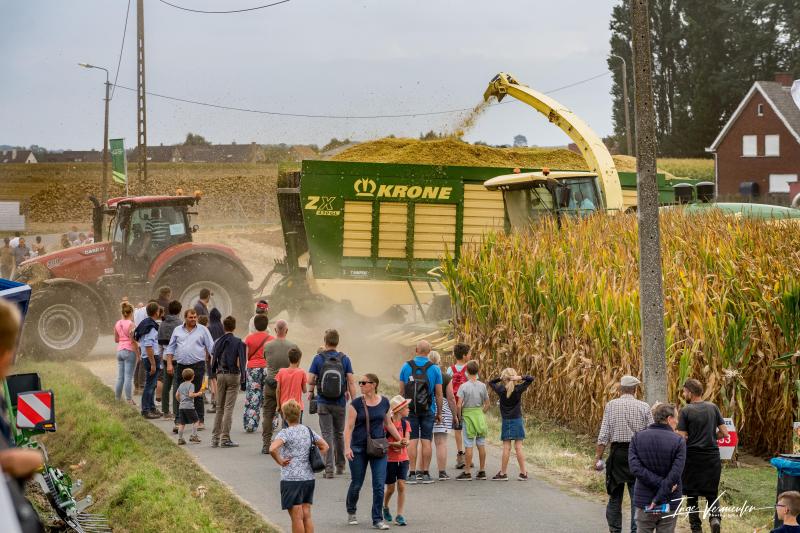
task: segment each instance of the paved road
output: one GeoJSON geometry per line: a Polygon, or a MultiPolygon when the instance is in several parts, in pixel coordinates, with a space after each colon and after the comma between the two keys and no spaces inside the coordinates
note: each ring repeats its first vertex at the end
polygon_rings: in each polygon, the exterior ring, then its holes
{"type": "MultiPolygon", "coordinates": [[[[556,532],[599,532],[607,529],[604,517],[604,506],[564,492],[544,481],[532,478],[526,483],[513,479],[505,483],[488,481],[458,482],[454,480],[426,485],[408,485],[405,515],[409,524],[406,531],[422,531],[461,532],[473,528],[497,531],[556,532]]],[[[235,449],[210,448],[210,430],[200,432],[202,443],[185,447],[186,451],[214,475],[224,482],[268,519],[286,531],[290,530],[288,514],[280,509],[279,469],[272,459],[260,454],[261,434],[248,434],[243,431],[241,417],[244,394],[239,394],[232,436],[241,446],[235,449]]],[[[360,526],[348,526],[346,522],[345,497],[349,481],[349,474],[331,480],[318,478],[313,511],[316,526],[319,531],[350,531],[369,528],[371,496],[369,473],[362,492],[358,512],[360,526]]],[[[99,359],[83,363],[107,384],[113,385],[116,377],[116,363],[114,359],[99,359]]],[[[491,476],[499,469],[499,450],[490,446],[486,472],[491,476]]],[[[171,420],[152,422],[173,439],[171,420]]],[[[311,415],[309,424],[318,431],[317,418],[311,415]]],[[[206,416],[206,425],[212,427],[214,414],[206,416]]],[[[449,472],[453,478],[458,471],[451,467],[449,472]]],[[[509,471],[516,476],[516,466],[509,471]]],[[[455,449],[451,440],[450,449],[455,449]]],[[[512,456],[511,465],[516,465],[512,456]]]]}

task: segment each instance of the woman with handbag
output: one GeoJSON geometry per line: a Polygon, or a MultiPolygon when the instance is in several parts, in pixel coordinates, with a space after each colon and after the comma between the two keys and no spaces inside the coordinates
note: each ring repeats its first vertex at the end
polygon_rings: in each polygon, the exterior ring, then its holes
{"type": "Polygon", "coordinates": [[[371,513],[373,528],[383,530],[390,529],[383,520],[382,510],[384,495],[384,484],[386,479],[388,442],[386,436],[387,429],[392,437],[398,441],[402,439],[391,419],[390,403],[388,399],[378,394],[379,378],[373,374],[366,374],[358,380],[362,395],[352,401],[348,407],[344,436],[345,452],[351,471],[351,480],[346,501],[349,525],[357,525],[356,509],[361,488],[365,479],[367,464],[371,469],[373,498],[371,513]]]}
{"type": "Polygon", "coordinates": [[[328,446],[324,439],[306,426],[299,424],[301,408],[295,400],[289,400],[281,406],[284,419],[289,426],[281,430],[272,442],[269,451],[274,460],[281,466],[281,478],[280,485],[282,509],[287,510],[292,521],[292,533],[310,533],[315,531],[311,515],[311,509],[315,487],[315,479],[314,472],[324,470],[324,463],[320,454],[327,452],[328,446]]]}

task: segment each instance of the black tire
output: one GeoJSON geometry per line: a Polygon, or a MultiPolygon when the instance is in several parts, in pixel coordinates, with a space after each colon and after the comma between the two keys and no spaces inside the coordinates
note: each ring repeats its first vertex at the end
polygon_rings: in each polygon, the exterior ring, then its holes
{"type": "Polygon", "coordinates": [[[22,353],[36,358],[65,359],[86,356],[96,345],[99,334],[99,312],[89,297],[77,290],[63,287],[45,287],[33,292],[23,330],[22,353]]]}
{"type": "Polygon", "coordinates": [[[233,264],[216,258],[209,258],[186,262],[180,262],[170,267],[155,286],[170,286],[174,298],[181,302],[184,311],[194,305],[198,298],[200,288],[206,286],[211,289],[213,294],[210,308],[217,306],[224,317],[230,314],[237,319],[237,330],[246,331],[248,322],[254,311],[251,291],[247,279],[240,269],[233,264]]]}

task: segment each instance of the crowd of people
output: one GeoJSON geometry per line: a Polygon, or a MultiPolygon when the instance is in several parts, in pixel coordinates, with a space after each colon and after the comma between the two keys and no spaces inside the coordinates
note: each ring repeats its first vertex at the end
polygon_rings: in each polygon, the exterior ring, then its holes
{"type": "MultiPolygon", "coordinates": [[[[15,232],[13,237],[5,237],[0,248],[0,278],[11,279],[17,267],[25,260],[43,255],[54,250],[48,250],[43,241],[42,236],[35,236],[31,241],[19,232],[15,232]]],[[[76,226],[72,226],[70,232],[60,235],[60,249],[94,243],[94,238],[93,232],[80,232],[76,226]]]]}
{"type": "Polygon", "coordinates": [[[249,334],[242,339],[236,336],[237,318],[224,317],[211,304],[212,291],[203,288],[194,307],[185,310],[165,286],[153,300],[133,306],[125,300],[121,305],[121,317],[114,326],[119,371],[115,391],[117,399],[134,405],[134,383],[141,384],[141,415],[149,419],[167,418],[173,421],[178,444],[200,443],[206,412],[216,413],[210,439],[211,447],[234,448],[240,445],[231,438],[237,395],[243,391],[245,399],[241,417],[244,432],[262,432],[262,454],[271,455],[281,467],[282,507],[290,513],[294,531],[313,531],[311,511],[316,477],[310,459],[314,447],[321,453],[320,470],[323,479],[333,479],[349,470],[351,478],[346,500],[347,523],[358,524],[357,505],[368,467],[372,476],[371,525],[377,529],[389,529],[389,523],[406,526],[405,501],[406,485],[432,483],[451,479],[447,471],[449,433],[456,433],[455,467],[462,471],[455,480],[508,480],[507,467],[513,445],[520,466],[518,480],[528,480],[522,445],[525,435],[521,409],[522,394],[534,380],[508,369],[487,385],[479,380],[479,362],[470,359],[470,347],[460,342],[454,346],[455,364],[443,367],[440,354],[425,340],[417,343],[414,356],[400,367],[398,395],[382,396],[379,377],[372,373],[356,374],[349,356],[339,351],[340,337],[337,330],[327,330],[307,369],[301,368],[303,354],[297,345],[288,339],[289,324],[277,319],[270,333],[267,301],[259,301],[248,325],[249,334]],[[500,472],[488,479],[485,469],[487,426],[485,412],[490,408],[489,389],[496,392],[501,408],[504,449],[500,472]],[[302,424],[308,415],[317,415],[321,436],[302,424]],[[477,471],[473,478],[473,448],[477,448],[477,471]],[[430,474],[435,444],[437,470],[430,474]],[[208,411],[204,405],[206,391],[212,393],[208,411]],[[188,439],[183,437],[188,425],[192,432],[188,439]],[[389,507],[396,493],[395,513],[389,507]]]}

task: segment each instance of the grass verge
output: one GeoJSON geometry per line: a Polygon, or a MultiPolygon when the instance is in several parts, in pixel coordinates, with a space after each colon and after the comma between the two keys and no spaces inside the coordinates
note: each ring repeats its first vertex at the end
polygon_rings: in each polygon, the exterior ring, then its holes
{"type": "Polygon", "coordinates": [[[53,464],[83,480],[83,493],[91,493],[96,503],[88,511],[105,514],[115,532],[212,531],[262,532],[278,530],[193,461],[190,456],[168,439],[159,429],[142,419],[135,410],[114,400],[112,391],[80,365],[25,361],[16,368],[17,372],[37,372],[41,375],[43,387],[54,389],[58,431],[43,438],[53,464]]]}
{"type": "MultiPolygon", "coordinates": [[[[575,432],[561,425],[527,414],[526,419],[526,438],[524,442],[524,449],[531,473],[556,485],[591,497],[606,500],[605,475],[592,469],[596,439],[575,432]]],[[[739,516],[725,515],[723,531],[734,533],[769,532],[772,528],[773,505],[775,500],[777,475],[775,469],[765,462],[757,459],[749,459],[738,467],[723,467],[720,492],[725,492],[722,505],[727,506],[751,505],[756,508],[765,507],[770,509],[747,512],[739,516]]],[[[487,418],[489,429],[489,442],[500,446],[500,419],[498,410],[494,407],[487,418]]],[[[512,451],[512,456],[509,462],[509,476],[516,475],[516,460],[512,451]]],[[[678,531],[689,531],[687,518],[683,517],[679,522],[678,531]]]]}

